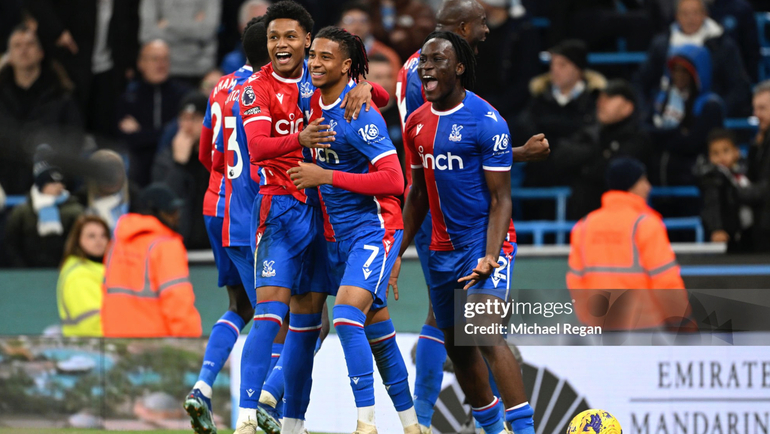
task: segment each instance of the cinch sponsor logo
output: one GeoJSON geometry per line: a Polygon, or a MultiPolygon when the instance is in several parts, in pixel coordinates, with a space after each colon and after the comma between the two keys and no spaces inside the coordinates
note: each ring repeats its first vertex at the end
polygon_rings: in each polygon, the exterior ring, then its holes
{"type": "Polygon", "coordinates": [[[442,171],[445,170],[464,169],[464,163],[461,157],[454,155],[450,152],[443,154],[439,154],[435,156],[433,154],[424,152],[422,147],[420,146],[418,150],[422,160],[423,167],[434,170],[438,170],[442,171]]]}
{"type": "Polygon", "coordinates": [[[289,115],[289,120],[281,119],[283,120],[278,120],[275,124],[275,130],[280,134],[285,135],[294,134],[301,131],[303,123],[303,118],[299,118],[294,120],[295,116],[292,112],[289,115]]]}
{"type": "Polygon", "coordinates": [[[315,152],[315,156],[318,162],[323,162],[331,164],[339,164],[340,160],[338,154],[334,151],[330,149],[326,148],[318,148],[314,150],[315,152]]]}

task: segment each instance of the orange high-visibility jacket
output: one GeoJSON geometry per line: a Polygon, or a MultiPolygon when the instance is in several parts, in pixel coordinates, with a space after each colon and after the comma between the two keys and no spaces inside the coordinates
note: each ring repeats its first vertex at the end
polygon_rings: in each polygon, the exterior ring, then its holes
{"type": "Polygon", "coordinates": [[[601,325],[609,329],[635,329],[657,327],[670,322],[672,318],[680,318],[686,315],[689,309],[688,298],[677,262],[660,215],[649,207],[641,196],[622,191],[609,191],[602,196],[602,208],[589,214],[572,229],[568,271],[566,277],[567,285],[575,302],[575,310],[579,320],[587,325],[601,325]],[[609,299],[609,303],[596,303],[600,298],[609,299]]]}
{"type": "Polygon", "coordinates": [[[181,236],[163,224],[156,217],[137,214],[127,214],[120,218],[116,227],[114,240],[108,252],[105,267],[104,293],[102,309],[102,324],[105,337],[160,337],[173,336],[196,337],[201,335],[202,331],[200,315],[194,305],[194,293],[190,282],[186,251],[181,236]]]}

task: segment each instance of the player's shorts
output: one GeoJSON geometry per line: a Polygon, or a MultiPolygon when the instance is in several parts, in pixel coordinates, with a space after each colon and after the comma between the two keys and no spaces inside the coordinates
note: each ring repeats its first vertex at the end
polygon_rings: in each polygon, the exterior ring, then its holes
{"type": "Polygon", "coordinates": [[[420,227],[414,237],[414,242],[425,280],[428,287],[430,287],[430,276],[428,264],[430,256],[430,246],[432,234],[432,219],[430,211],[429,211],[420,227]]]}
{"type": "Polygon", "coordinates": [[[218,287],[241,285],[242,281],[238,271],[235,265],[225,251],[225,249],[222,245],[222,238],[223,218],[204,215],[204,220],[218,272],[218,287]]]}
{"type": "Polygon", "coordinates": [[[225,248],[225,250],[230,259],[235,265],[239,274],[247,295],[253,307],[256,307],[256,293],[254,285],[254,266],[253,255],[250,246],[230,246],[225,248]]]}
{"type": "Polygon", "coordinates": [[[354,286],[370,291],[374,297],[372,309],[379,309],[387,306],[387,287],[391,272],[399,251],[403,237],[403,230],[389,230],[377,228],[359,230],[352,238],[327,243],[329,277],[331,284],[338,288],[342,286],[354,286]]]}
{"type": "Polygon", "coordinates": [[[290,289],[293,296],[310,292],[325,292],[329,289],[325,279],[321,279],[320,273],[312,272],[319,267],[314,267],[314,243],[318,243],[318,237],[322,235],[323,225],[320,208],[301,203],[291,195],[268,195],[258,194],[255,200],[252,216],[252,231],[254,235],[255,258],[253,266],[255,277],[255,288],[266,286],[276,286],[290,289]],[[314,279],[314,274],[318,274],[319,279],[314,279]]]}
{"type": "MultiPolygon", "coordinates": [[[[430,295],[438,328],[443,329],[451,328],[455,324],[454,303],[454,292],[456,288],[461,288],[465,285],[456,281],[460,278],[469,275],[478,264],[478,260],[486,255],[486,242],[485,237],[481,237],[478,241],[452,251],[431,251],[429,263],[431,284],[430,295]]],[[[487,294],[507,301],[510,295],[510,288],[512,273],[518,244],[505,241],[502,246],[498,262],[501,266],[494,271],[487,279],[478,283],[464,292],[463,296],[474,294],[487,294]]]]}

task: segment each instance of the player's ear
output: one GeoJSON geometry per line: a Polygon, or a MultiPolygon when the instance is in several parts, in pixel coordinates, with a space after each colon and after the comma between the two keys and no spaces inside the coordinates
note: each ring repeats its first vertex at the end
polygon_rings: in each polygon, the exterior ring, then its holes
{"type": "Polygon", "coordinates": [[[304,47],[305,45],[305,49],[309,49],[311,45],[311,35],[309,31],[306,35],[305,42],[304,47]]]}
{"type": "Polygon", "coordinates": [[[461,76],[464,74],[465,70],[465,65],[462,63],[458,63],[456,66],[456,74],[457,76],[461,76]]]}
{"type": "Polygon", "coordinates": [[[342,73],[343,75],[347,75],[349,71],[352,64],[352,59],[349,58],[342,62],[342,73]]]}

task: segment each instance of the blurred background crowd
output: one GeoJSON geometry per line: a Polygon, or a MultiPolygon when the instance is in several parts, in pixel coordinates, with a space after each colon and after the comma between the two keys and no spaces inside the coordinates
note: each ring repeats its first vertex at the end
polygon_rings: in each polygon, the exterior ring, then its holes
{"type": "MultiPolygon", "coordinates": [[[[654,196],[652,206],[665,217],[700,217],[707,241],[728,242],[729,251],[770,251],[770,81],[770,17],[770,0],[479,0],[486,10],[489,33],[479,47],[476,92],[495,106],[509,123],[514,144],[523,144],[532,134],[545,133],[553,152],[547,161],[513,166],[514,199],[520,188],[547,193],[515,204],[515,222],[574,222],[600,206],[606,166],[616,156],[632,156],[644,162],[652,185],[671,194],[654,196]],[[559,211],[547,194],[568,186],[567,210],[559,211]]],[[[208,95],[219,78],[246,63],[238,38],[248,20],[265,12],[269,0],[3,0],[0,9],[0,267],[56,267],[62,264],[67,237],[81,214],[98,216],[111,232],[118,218],[131,210],[140,190],[151,183],[164,183],[183,200],[179,229],[188,250],[209,248],[201,207],[210,174],[197,159],[199,138],[208,95]]],[[[369,0],[357,1],[299,0],[316,19],[316,29],[336,24],[363,38],[371,61],[368,77],[391,92],[391,103],[381,109],[394,142],[400,147],[401,132],[395,95],[398,70],[435,26],[435,13],[441,0],[369,0]]],[[[111,235],[93,220],[80,220],[77,237],[95,231],[100,239],[111,235]]],[[[97,258],[105,253],[98,248],[80,254],[97,258]]],[[[686,241],[692,233],[672,234],[686,241]]],[[[526,230],[521,232],[520,243],[528,242],[526,230]]]]}

